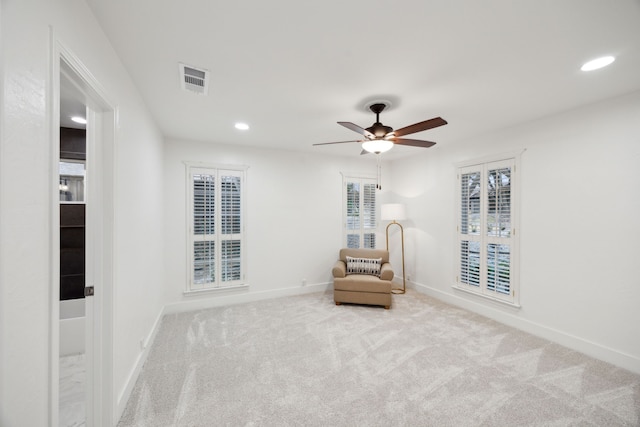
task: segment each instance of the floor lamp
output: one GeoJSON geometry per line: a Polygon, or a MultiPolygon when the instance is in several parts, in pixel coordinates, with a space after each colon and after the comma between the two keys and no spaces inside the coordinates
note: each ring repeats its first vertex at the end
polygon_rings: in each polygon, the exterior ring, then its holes
{"type": "Polygon", "coordinates": [[[400,227],[402,250],[402,270],[403,284],[402,289],[392,289],[392,292],[396,294],[404,294],[406,291],[404,252],[404,233],[402,225],[396,221],[406,219],[405,208],[404,204],[383,204],[381,208],[381,220],[389,220],[393,221],[389,223],[386,228],[386,247],[389,252],[389,227],[394,224],[398,225],[400,227]]]}

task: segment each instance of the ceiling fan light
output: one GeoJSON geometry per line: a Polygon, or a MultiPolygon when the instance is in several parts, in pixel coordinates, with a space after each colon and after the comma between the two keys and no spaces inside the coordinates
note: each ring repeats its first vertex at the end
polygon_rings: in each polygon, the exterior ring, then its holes
{"type": "Polygon", "coordinates": [[[389,150],[393,147],[394,143],[390,141],[382,139],[378,139],[374,140],[366,141],[361,145],[363,149],[371,153],[381,153],[385,152],[389,150]]]}

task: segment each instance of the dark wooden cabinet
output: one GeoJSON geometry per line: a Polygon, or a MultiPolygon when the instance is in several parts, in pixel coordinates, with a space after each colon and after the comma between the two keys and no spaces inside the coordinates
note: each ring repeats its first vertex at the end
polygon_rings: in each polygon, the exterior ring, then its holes
{"type": "Polygon", "coordinates": [[[85,204],[60,204],[60,300],[66,300],[71,299],[84,298],[85,276],[85,204]]]}
{"type": "Polygon", "coordinates": [[[86,130],[82,129],[62,128],[60,130],[60,158],[64,159],[86,160],[86,130]]]}
{"type": "MultiPolygon", "coordinates": [[[[84,298],[85,274],[85,203],[67,203],[61,202],[60,207],[60,300],[84,298]]],[[[81,162],[86,159],[86,131],[82,129],[62,128],[60,130],[60,159],[81,162]]],[[[84,200],[84,190],[79,198],[61,198],[61,200],[84,200]]]]}

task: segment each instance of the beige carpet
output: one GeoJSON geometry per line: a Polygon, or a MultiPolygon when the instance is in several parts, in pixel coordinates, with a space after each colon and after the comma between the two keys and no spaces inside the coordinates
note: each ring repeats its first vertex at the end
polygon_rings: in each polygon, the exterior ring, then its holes
{"type": "Polygon", "coordinates": [[[640,426],[640,376],[463,310],[410,291],[404,295],[394,295],[392,309],[351,305],[334,306],[331,293],[305,295],[166,316],[121,420],[119,426],[565,426],[640,426]]]}

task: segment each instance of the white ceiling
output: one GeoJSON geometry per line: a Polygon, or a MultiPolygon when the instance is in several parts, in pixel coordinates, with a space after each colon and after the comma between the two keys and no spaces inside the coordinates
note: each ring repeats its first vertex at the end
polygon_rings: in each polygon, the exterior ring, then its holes
{"type": "MultiPolygon", "coordinates": [[[[193,0],[87,0],[146,102],[164,135],[173,138],[357,156],[361,148],[356,144],[311,147],[313,143],[359,139],[357,134],[335,123],[346,120],[367,128],[376,120],[363,106],[373,99],[390,99],[393,107],[381,114],[381,122],[395,129],[439,115],[450,124],[411,136],[439,142],[432,150],[478,134],[547,116],[561,111],[640,89],[640,0],[327,0],[312,2],[296,0],[243,0],[229,1],[193,0]],[[211,77],[208,97],[182,91],[179,79],[179,62],[210,71],[211,77]],[[618,58],[612,66],[589,73],[579,71],[583,62],[608,53],[618,58]],[[242,133],[234,128],[235,121],[249,122],[251,129],[242,133]]],[[[425,148],[397,147],[387,154],[395,157],[416,154],[425,148]]]]}
{"type": "Polygon", "coordinates": [[[79,117],[86,118],[86,113],[85,96],[64,73],[61,73],[60,82],[60,126],[62,127],[78,129],[85,129],[87,125],[77,123],[71,120],[72,117],[79,117]]]}

